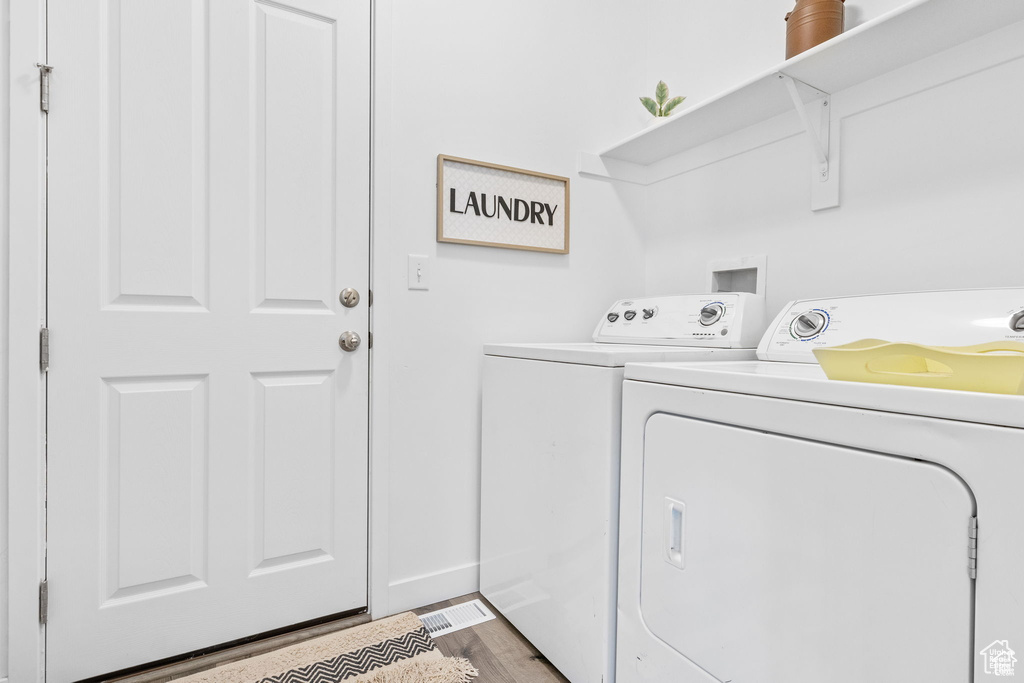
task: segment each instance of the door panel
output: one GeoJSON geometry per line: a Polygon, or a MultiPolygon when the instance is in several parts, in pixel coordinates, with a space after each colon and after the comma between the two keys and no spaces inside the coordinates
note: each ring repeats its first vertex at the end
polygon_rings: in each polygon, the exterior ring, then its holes
{"type": "Polygon", "coordinates": [[[120,601],[162,591],[201,587],[206,579],[207,494],[207,377],[178,377],[172,378],[139,377],[106,381],[101,435],[99,495],[104,508],[101,519],[102,575],[107,579],[101,609],[120,601]]]}
{"type": "Polygon", "coordinates": [[[256,185],[254,196],[256,222],[255,276],[257,309],[284,310],[295,308],[328,312],[335,293],[333,212],[335,208],[331,188],[336,182],[336,148],[328,143],[333,137],[336,104],[334,54],[338,48],[334,21],[275,4],[254,4],[256,19],[255,57],[251,70],[255,79],[252,115],[255,121],[256,185]]]}
{"type": "Polygon", "coordinates": [[[973,496],[961,479],[937,465],[675,416],[655,415],[648,421],[645,435],[641,597],[642,616],[652,634],[720,680],[741,683],[862,683],[866,681],[927,681],[931,683],[962,683],[970,678],[974,590],[967,568],[967,528],[975,509],[973,496]]]}
{"type": "Polygon", "coordinates": [[[332,502],[338,494],[331,475],[333,446],[334,384],[330,373],[282,374],[254,376],[256,394],[255,437],[253,453],[254,501],[253,517],[256,525],[253,572],[257,573],[296,564],[328,560],[332,557],[332,502]]]}
{"type": "Polygon", "coordinates": [[[369,0],[102,0],[50,0],[48,12],[50,59],[62,71],[49,117],[48,323],[54,348],[48,382],[48,680],[61,682],[110,672],[366,606],[367,349],[344,353],[336,340],[345,329],[367,334],[367,305],[346,310],[337,299],[341,289],[368,287],[369,105],[369,0]]]}
{"type": "MultiPolygon", "coordinates": [[[[205,307],[207,290],[208,201],[209,73],[208,16],[203,0],[174,3],[126,0],[106,0],[93,32],[94,47],[99,53],[95,68],[97,130],[97,159],[100,199],[98,210],[105,257],[105,302],[113,305],[186,306],[205,307]]],[[[51,4],[50,30],[60,30],[65,12],[60,1],[51,4]]],[[[62,107],[80,104],[77,99],[62,103],[62,107]]],[[[54,41],[57,52],[62,54],[61,45],[54,41]]]]}

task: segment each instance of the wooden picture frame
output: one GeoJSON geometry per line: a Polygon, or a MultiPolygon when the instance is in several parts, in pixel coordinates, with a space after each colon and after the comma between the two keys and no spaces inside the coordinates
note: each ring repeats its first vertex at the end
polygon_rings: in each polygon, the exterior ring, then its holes
{"type": "Polygon", "coordinates": [[[569,254],[569,218],[570,178],[441,154],[437,158],[437,241],[441,242],[564,254],[569,254]]]}

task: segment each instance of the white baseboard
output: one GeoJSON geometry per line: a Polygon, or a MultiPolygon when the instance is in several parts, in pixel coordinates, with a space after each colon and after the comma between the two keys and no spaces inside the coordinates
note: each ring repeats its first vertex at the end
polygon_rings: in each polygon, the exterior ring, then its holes
{"type": "MultiPolygon", "coordinates": [[[[430,574],[400,580],[389,584],[389,613],[394,614],[479,591],[479,562],[464,565],[430,574]]],[[[383,616],[374,614],[375,619],[383,616]]]]}

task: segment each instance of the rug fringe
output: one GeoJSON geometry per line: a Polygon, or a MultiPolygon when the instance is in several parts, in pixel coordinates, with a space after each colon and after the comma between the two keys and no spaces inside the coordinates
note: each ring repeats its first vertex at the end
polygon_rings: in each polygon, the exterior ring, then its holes
{"type": "Polygon", "coordinates": [[[402,666],[393,666],[381,670],[366,681],[366,683],[469,683],[480,674],[477,670],[468,660],[462,658],[446,657],[447,658],[418,661],[412,661],[402,666]]]}

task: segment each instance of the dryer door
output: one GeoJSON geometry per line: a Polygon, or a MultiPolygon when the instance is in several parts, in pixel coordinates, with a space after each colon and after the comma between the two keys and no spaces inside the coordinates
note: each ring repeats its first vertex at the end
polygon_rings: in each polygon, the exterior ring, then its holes
{"type": "Polygon", "coordinates": [[[975,513],[974,496],[957,475],[933,464],[675,416],[655,415],[647,423],[645,443],[641,607],[646,624],[657,637],[720,680],[735,683],[963,683],[971,678],[973,586],[967,567],[968,525],[975,513]]]}

